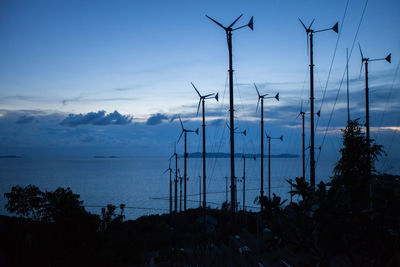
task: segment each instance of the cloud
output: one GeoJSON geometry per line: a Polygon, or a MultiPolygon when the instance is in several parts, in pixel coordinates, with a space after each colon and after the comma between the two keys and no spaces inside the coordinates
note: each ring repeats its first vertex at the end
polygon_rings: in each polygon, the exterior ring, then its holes
{"type": "Polygon", "coordinates": [[[149,117],[146,122],[147,125],[156,125],[162,123],[163,120],[168,120],[168,117],[166,115],[159,113],[155,114],[154,114],[149,117]]]}
{"type": "Polygon", "coordinates": [[[25,124],[33,122],[35,118],[33,117],[35,116],[31,116],[23,115],[19,117],[15,123],[18,124],[25,124]]]}
{"type": "Polygon", "coordinates": [[[125,91],[132,90],[132,88],[114,88],[115,91],[125,91]]]}
{"type": "Polygon", "coordinates": [[[106,114],[107,113],[103,110],[96,112],[90,112],[86,114],[69,114],[60,124],[64,126],[75,127],[81,125],[86,125],[90,124],[99,126],[108,125],[125,125],[131,123],[133,119],[130,115],[121,115],[117,110],[112,113],[106,114]]]}

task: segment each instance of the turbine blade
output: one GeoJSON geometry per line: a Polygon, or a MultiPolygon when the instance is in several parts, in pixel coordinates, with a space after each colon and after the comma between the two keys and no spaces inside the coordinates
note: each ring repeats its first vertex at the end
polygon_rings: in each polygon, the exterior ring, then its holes
{"type": "Polygon", "coordinates": [[[307,28],[300,18],[298,18],[300,22],[306,31],[307,31],[307,28]]]}
{"type": "Polygon", "coordinates": [[[215,94],[213,92],[212,94],[208,94],[203,97],[205,98],[209,97],[215,94]]]}
{"type": "Polygon", "coordinates": [[[253,16],[252,16],[247,26],[253,31],[254,29],[254,23],[253,16]]]}
{"type": "Polygon", "coordinates": [[[177,143],[179,143],[180,140],[184,132],[184,131],[183,129],[178,139],[177,143]]]}
{"type": "Polygon", "coordinates": [[[197,89],[191,81],[191,84],[201,99],[201,97],[202,97],[197,89]]]}
{"type": "Polygon", "coordinates": [[[196,116],[198,116],[200,105],[202,100],[200,97],[197,110],[196,116]]]}
{"type": "Polygon", "coordinates": [[[243,15],[242,13],[240,16],[231,23],[232,24],[227,27],[229,28],[233,27],[233,26],[243,15]]]}
{"type": "Polygon", "coordinates": [[[311,27],[315,20],[316,19],[313,19],[309,26],[307,30],[310,30],[311,27]]]}
{"type": "Polygon", "coordinates": [[[362,50],[359,42],[358,44],[359,48],[362,60],[362,62],[364,58],[363,55],[362,50]]]}
{"type": "Polygon", "coordinates": [[[260,94],[257,87],[255,83],[254,84],[255,88],[259,97],[260,97],[260,94]]]}
{"type": "Polygon", "coordinates": [[[183,131],[184,131],[184,127],[180,117],[179,115],[179,120],[183,131]]]}
{"type": "Polygon", "coordinates": [[[216,93],[215,98],[218,103],[219,100],[219,95],[220,94],[216,93]]]}
{"type": "Polygon", "coordinates": [[[391,52],[385,59],[387,62],[391,63],[391,52]]]}
{"type": "Polygon", "coordinates": [[[336,22],[336,23],[332,28],[332,30],[338,34],[338,29],[339,31],[338,26],[338,22],[336,22]]]}
{"type": "Polygon", "coordinates": [[[309,33],[308,30],[306,35],[307,43],[307,56],[309,56],[309,40],[308,35],[309,37],[309,33]]]}
{"type": "Polygon", "coordinates": [[[176,153],[176,141],[174,144],[174,156],[176,153]]]}
{"type": "Polygon", "coordinates": [[[361,78],[361,77],[363,66],[364,63],[362,62],[359,75],[359,78],[361,78]]]}
{"type": "Polygon", "coordinates": [[[167,169],[162,173],[164,174],[171,169],[169,168],[167,169]]]}
{"type": "Polygon", "coordinates": [[[257,113],[260,100],[260,98],[258,98],[257,106],[256,109],[256,113],[257,113]]]}
{"type": "Polygon", "coordinates": [[[207,15],[204,15],[211,20],[219,26],[225,30],[228,28],[225,27],[220,23],[213,19],[207,15]]]}

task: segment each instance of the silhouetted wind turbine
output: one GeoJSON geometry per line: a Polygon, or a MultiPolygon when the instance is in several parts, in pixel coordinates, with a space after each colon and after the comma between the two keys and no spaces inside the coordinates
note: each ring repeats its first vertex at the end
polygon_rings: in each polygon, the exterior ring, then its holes
{"type": "Polygon", "coordinates": [[[205,130],[205,99],[215,98],[217,102],[218,100],[218,93],[214,94],[216,93],[209,94],[202,96],[197,89],[193,83],[191,83],[193,87],[197,93],[199,97],[199,102],[197,110],[197,116],[200,108],[200,104],[202,104],[202,132],[203,136],[202,140],[203,144],[203,150],[202,154],[203,162],[203,206],[204,212],[203,210],[204,223],[206,223],[206,144],[205,137],[206,139],[205,130]]]}
{"type": "MultiPolygon", "coordinates": [[[[305,115],[309,115],[311,113],[304,113],[306,112],[302,111],[302,107],[301,105],[301,110],[298,116],[296,117],[302,116],[302,177],[305,179],[305,143],[305,115]]],[[[320,110],[316,113],[319,118],[320,116],[320,110]]]]}
{"type": "Polygon", "coordinates": [[[167,168],[164,172],[164,174],[168,171],[169,171],[169,211],[171,215],[172,213],[172,173],[171,162],[169,159],[169,165],[168,169],[167,168]]]}
{"type": "Polygon", "coordinates": [[[178,169],[178,171],[179,175],[178,175],[180,186],[180,191],[179,206],[179,212],[182,212],[182,178],[180,173],[180,169],[178,169]]]}
{"type": "Polygon", "coordinates": [[[282,141],[283,141],[283,136],[277,137],[272,137],[267,134],[268,144],[268,198],[270,201],[271,197],[271,163],[271,153],[270,149],[271,147],[270,143],[271,139],[278,139],[282,141]]]}
{"type": "Polygon", "coordinates": [[[244,27],[248,27],[253,31],[253,17],[251,17],[250,21],[245,25],[236,28],[232,28],[236,23],[242,16],[241,14],[238,18],[236,18],[227,28],[220,23],[210,17],[206,15],[206,17],[211,20],[219,26],[225,31],[227,40],[229,56],[229,83],[230,105],[230,148],[230,152],[231,174],[231,188],[234,188],[231,191],[231,204],[232,202],[231,209],[232,215],[236,214],[235,213],[235,207],[234,203],[236,203],[235,194],[235,159],[234,152],[235,154],[234,145],[234,108],[233,85],[233,79],[232,56],[232,32],[244,27]]]}
{"type": "Polygon", "coordinates": [[[174,141],[174,152],[172,156],[170,157],[170,161],[174,156],[175,158],[175,180],[174,182],[175,188],[174,209],[176,213],[177,211],[177,191],[178,173],[178,154],[176,152],[176,144],[174,141]]]}
{"type": "MultiPolygon", "coordinates": [[[[369,111],[369,98],[368,77],[368,62],[385,60],[390,63],[391,63],[391,53],[390,53],[384,58],[372,59],[368,58],[364,58],[361,48],[360,44],[358,44],[359,46],[361,57],[361,63],[362,63],[365,62],[365,92],[366,114],[366,129],[367,149],[368,149],[367,154],[368,174],[368,178],[370,185],[370,195],[371,193],[372,188],[371,171],[371,166],[370,145],[370,132],[369,111]]],[[[360,75],[361,77],[362,68],[362,64],[361,64],[360,75]]]]}
{"type": "Polygon", "coordinates": [[[182,122],[180,116],[179,118],[182,129],[182,131],[178,139],[178,144],[180,140],[183,134],[184,134],[184,211],[186,211],[187,193],[187,151],[187,133],[193,132],[197,134],[198,136],[198,128],[195,130],[191,130],[185,129],[182,122]]]}
{"type": "MultiPolygon", "coordinates": [[[[257,92],[258,96],[258,100],[256,109],[256,113],[261,99],[261,168],[260,183],[261,181],[260,190],[260,199],[262,200],[264,195],[263,186],[263,180],[264,154],[264,115],[263,117],[264,112],[263,103],[264,103],[264,99],[273,98],[275,98],[278,102],[279,100],[279,93],[276,94],[275,97],[267,97],[268,94],[260,95],[260,94],[257,87],[255,83],[254,82],[254,86],[257,92]]],[[[263,201],[260,201],[260,210],[262,213],[263,209],[263,201]]]]}
{"type": "MultiPolygon", "coordinates": [[[[310,111],[311,115],[310,124],[310,137],[311,141],[310,152],[310,178],[311,186],[315,188],[315,167],[314,148],[315,144],[314,143],[314,74],[313,53],[313,37],[314,33],[322,32],[325,31],[332,30],[338,34],[338,21],[334,26],[330,28],[319,30],[315,30],[311,29],[312,23],[313,25],[314,19],[308,27],[305,26],[303,22],[299,19],[300,22],[306,31],[307,38],[309,34],[310,46],[310,102],[310,111]]],[[[307,40],[307,47],[308,45],[308,38],[307,40]]]]}

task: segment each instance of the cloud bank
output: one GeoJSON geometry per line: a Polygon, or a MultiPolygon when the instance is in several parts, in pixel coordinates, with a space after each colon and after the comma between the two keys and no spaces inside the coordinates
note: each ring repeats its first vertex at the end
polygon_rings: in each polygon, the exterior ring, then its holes
{"type": "Polygon", "coordinates": [[[156,125],[161,123],[165,120],[168,120],[168,117],[166,115],[159,113],[155,114],[154,114],[149,117],[146,122],[147,125],[156,125]]]}
{"type": "Polygon", "coordinates": [[[117,110],[112,113],[106,114],[105,110],[101,110],[97,112],[90,112],[86,114],[69,114],[60,124],[64,126],[75,127],[82,125],[89,125],[89,124],[98,126],[113,125],[123,125],[130,124],[134,118],[128,115],[121,115],[117,110]]]}

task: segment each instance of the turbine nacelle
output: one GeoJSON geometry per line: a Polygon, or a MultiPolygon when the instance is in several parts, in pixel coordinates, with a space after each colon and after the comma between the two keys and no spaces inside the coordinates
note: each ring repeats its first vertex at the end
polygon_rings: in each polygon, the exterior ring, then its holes
{"type": "Polygon", "coordinates": [[[227,27],[224,26],[220,23],[207,15],[205,15],[206,17],[215,23],[226,31],[227,33],[230,32],[246,27],[249,27],[253,32],[254,28],[254,20],[253,16],[252,16],[247,24],[233,29],[232,27],[236,24],[236,22],[244,15],[242,14],[238,17],[227,27]]]}
{"type": "Polygon", "coordinates": [[[193,83],[191,81],[191,84],[197,93],[200,99],[199,98],[199,102],[198,104],[196,116],[198,115],[200,107],[201,101],[204,101],[206,99],[215,98],[218,103],[218,93],[214,94],[216,93],[209,94],[202,96],[197,89],[193,83]]]}

